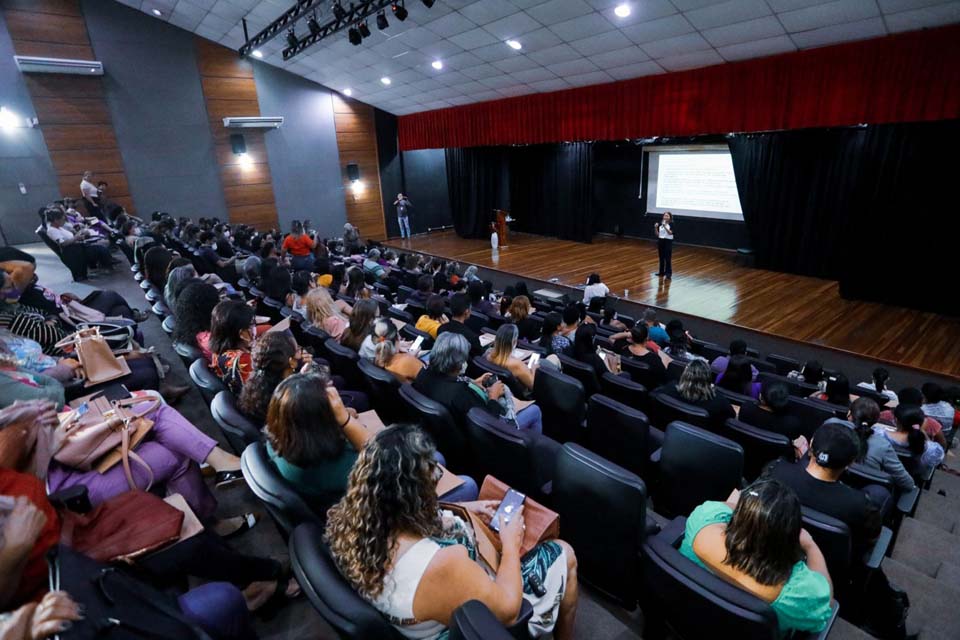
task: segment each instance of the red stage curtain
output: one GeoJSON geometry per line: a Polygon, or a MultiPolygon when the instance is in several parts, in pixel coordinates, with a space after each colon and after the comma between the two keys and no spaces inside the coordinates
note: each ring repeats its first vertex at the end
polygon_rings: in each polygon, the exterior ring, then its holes
{"type": "Polygon", "coordinates": [[[692,70],[543,94],[535,94],[399,117],[399,142],[401,150],[617,139],[776,130],[858,124],[936,120],[960,117],[960,25],[928,30],[692,70]]]}

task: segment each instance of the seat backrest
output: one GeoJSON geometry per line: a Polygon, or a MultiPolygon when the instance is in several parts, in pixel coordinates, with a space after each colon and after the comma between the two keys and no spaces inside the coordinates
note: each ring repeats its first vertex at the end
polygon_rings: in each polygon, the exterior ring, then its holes
{"type": "Polygon", "coordinates": [[[686,367],[687,363],[676,360],[672,360],[667,367],[667,380],[679,381],[686,367]]]}
{"type": "Polygon", "coordinates": [[[294,529],[289,539],[289,551],[292,570],[310,602],[320,615],[337,633],[341,639],[372,640],[400,640],[401,636],[374,607],[356,593],[339,572],[327,548],[322,541],[324,533],[323,528],[315,524],[303,524],[294,529]]]}
{"type": "Polygon", "coordinates": [[[844,600],[850,585],[853,558],[851,533],[846,524],[839,520],[803,505],[802,510],[803,526],[810,534],[814,541],[823,553],[835,591],[835,597],[840,603],[844,600]]]}
{"type": "Polygon", "coordinates": [[[191,379],[197,387],[206,402],[211,403],[216,394],[226,389],[225,385],[209,368],[206,362],[203,358],[198,358],[189,366],[189,374],[191,379]]]}
{"type": "MultiPolygon", "coordinates": [[[[408,297],[416,291],[412,287],[405,285],[399,285],[397,292],[397,299],[398,303],[404,303],[408,297]]],[[[414,283],[416,279],[416,274],[410,274],[407,272],[405,272],[405,276],[410,275],[414,275],[414,283]]]]}
{"type": "Polygon", "coordinates": [[[741,486],[743,474],[744,456],[743,448],[736,442],[692,425],[681,422],[671,422],[667,427],[660,457],[659,478],[654,500],[657,513],[670,517],[689,514],[695,507],[708,500],[725,500],[732,490],[741,486]]]}
{"type": "Polygon", "coordinates": [[[314,511],[287,480],[282,477],[269,457],[265,446],[258,441],[248,445],[241,456],[241,465],[245,480],[253,493],[261,500],[284,534],[288,534],[299,524],[309,522],[322,526],[325,519],[325,514],[319,514],[314,511]]]}
{"type": "Polygon", "coordinates": [[[248,444],[259,441],[261,436],[260,427],[240,412],[233,394],[226,390],[222,390],[215,396],[210,406],[210,413],[235,451],[242,452],[248,444]]]}
{"type": "Polygon", "coordinates": [[[716,358],[720,356],[727,355],[728,351],[727,348],[717,344],[698,340],[692,340],[690,346],[692,351],[702,356],[711,362],[716,358]]]}
{"type": "Polygon", "coordinates": [[[579,577],[630,609],[636,605],[639,589],[639,570],[638,555],[645,531],[646,517],[645,507],[647,496],[646,486],[639,476],[574,443],[565,443],[558,454],[551,496],[553,506],[560,516],[564,539],[576,549],[579,577]],[[598,521],[598,514],[604,514],[602,525],[598,521]]]}
{"type": "Polygon", "coordinates": [[[314,325],[308,321],[301,323],[301,335],[304,346],[313,347],[315,355],[323,357],[325,353],[325,343],[331,336],[321,328],[314,325]]]}
{"type": "Polygon", "coordinates": [[[387,311],[386,315],[391,318],[394,318],[409,325],[415,324],[416,320],[411,314],[398,308],[390,307],[387,311]]]}
{"type": "Polygon", "coordinates": [[[413,302],[408,300],[407,305],[405,310],[409,315],[413,317],[415,323],[421,316],[426,314],[426,310],[423,304],[417,302],[413,302]]]}
{"type": "Polygon", "coordinates": [[[768,604],[755,596],[735,586],[683,556],[678,549],[683,533],[684,518],[678,518],[660,533],[647,538],[642,547],[642,577],[644,588],[644,611],[652,617],[664,622],[681,638],[688,640],[703,638],[736,638],[740,640],[778,640],[780,635],[776,613],[768,604]]]}
{"type": "Polygon", "coordinates": [[[883,487],[892,495],[896,494],[895,484],[891,475],[883,471],[867,467],[863,463],[855,462],[848,467],[841,478],[843,483],[856,488],[862,489],[870,485],[877,485],[883,487]]]}
{"type": "Polygon", "coordinates": [[[588,400],[587,415],[586,445],[589,450],[644,478],[650,453],[649,440],[649,422],[645,413],[602,394],[596,394],[588,400]]]}
{"type": "Polygon", "coordinates": [[[680,421],[698,426],[706,429],[712,427],[709,412],[705,409],[685,402],[663,392],[653,391],[649,396],[649,417],[653,425],[661,429],[665,429],[667,425],[674,421],[680,421]]]}
{"type": "Polygon", "coordinates": [[[478,376],[487,373],[491,373],[495,375],[508,386],[515,396],[525,394],[526,389],[513,375],[508,369],[499,366],[489,361],[483,356],[476,356],[471,361],[472,368],[476,370],[478,376]]]}
{"type": "Polygon", "coordinates": [[[174,315],[167,315],[163,320],[161,326],[164,332],[168,334],[168,335],[172,334],[176,327],[176,321],[174,315]]]}
{"type": "Polygon", "coordinates": [[[538,495],[541,488],[537,486],[533,455],[526,437],[511,424],[479,408],[473,408],[467,413],[466,431],[473,462],[473,467],[479,477],[491,475],[501,480],[510,486],[528,495],[538,495]]]}
{"type": "Polygon", "coordinates": [[[400,387],[400,396],[410,408],[412,415],[416,415],[423,430],[430,435],[436,447],[445,457],[450,468],[463,473],[470,464],[468,442],[466,436],[445,407],[416,390],[409,384],[405,384],[400,387]]]}
{"type": "Polygon", "coordinates": [[[329,337],[324,344],[328,356],[331,364],[332,372],[343,376],[349,389],[361,389],[363,384],[363,379],[358,368],[359,354],[348,347],[342,345],[335,339],[329,337]]]}
{"type": "Polygon", "coordinates": [[[635,409],[642,410],[647,408],[647,390],[645,386],[626,377],[609,372],[605,372],[600,380],[601,388],[601,393],[635,409]]]}
{"type": "Polygon", "coordinates": [[[754,400],[751,396],[744,394],[735,392],[719,386],[715,386],[715,392],[719,395],[725,398],[732,404],[739,406],[744,406],[742,404],[754,402],[754,400]]]}
{"type": "Polygon", "coordinates": [[[800,421],[802,433],[809,439],[812,438],[813,433],[827,420],[836,416],[835,411],[831,410],[830,405],[812,399],[795,397],[791,396],[788,400],[787,414],[795,416],[800,421]]]}
{"type": "Polygon", "coordinates": [[[420,349],[427,350],[432,348],[434,341],[433,337],[429,333],[415,328],[413,324],[408,323],[399,330],[400,337],[405,340],[414,341],[418,338],[424,338],[420,349]]]}
{"type": "Polygon", "coordinates": [[[789,438],[785,435],[765,430],[731,418],[727,420],[721,434],[740,445],[744,451],[744,477],[751,482],[761,475],[763,469],[768,463],[781,457],[792,459],[794,452],[793,446],[789,438]]]}
{"type": "Polygon", "coordinates": [[[806,398],[818,390],[817,385],[802,382],[789,378],[784,375],[780,375],[765,371],[760,371],[757,380],[762,383],[771,383],[775,382],[783,384],[788,388],[790,394],[797,397],[806,398]]]}
{"type": "Polygon", "coordinates": [[[513,640],[514,636],[503,626],[492,612],[481,602],[477,600],[471,600],[455,610],[450,622],[448,640],[513,640]]]}
{"type": "Polygon", "coordinates": [[[558,354],[561,364],[564,373],[575,378],[580,381],[588,397],[600,391],[600,387],[599,380],[593,367],[589,365],[564,354],[558,354]]]}
{"type": "Polygon", "coordinates": [[[654,377],[647,363],[641,361],[635,358],[628,356],[623,356],[620,358],[622,371],[627,373],[633,381],[643,385],[649,389],[656,387],[660,383],[654,377]]]}
{"type": "Polygon", "coordinates": [[[471,310],[471,312],[465,323],[470,329],[479,334],[483,327],[489,325],[489,319],[487,315],[480,312],[471,310]]]}
{"type": "Polygon", "coordinates": [[[802,363],[798,360],[794,358],[786,356],[771,353],[766,355],[766,360],[775,366],[777,375],[786,376],[790,371],[799,370],[802,368],[802,363]]]}
{"type": "Polygon", "coordinates": [[[542,413],[543,433],[559,442],[580,441],[583,436],[582,426],[586,411],[585,402],[586,396],[583,386],[579,380],[548,367],[540,367],[535,375],[533,394],[542,413]]]}
{"type": "Polygon", "coordinates": [[[364,378],[368,388],[371,392],[370,399],[381,420],[386,424],[402,421],[407,415],[404,409],[405,406],[399,395],[400,381],[390,372],[365,359],[359,359],[358,366],[360,371],[364,378]]]}

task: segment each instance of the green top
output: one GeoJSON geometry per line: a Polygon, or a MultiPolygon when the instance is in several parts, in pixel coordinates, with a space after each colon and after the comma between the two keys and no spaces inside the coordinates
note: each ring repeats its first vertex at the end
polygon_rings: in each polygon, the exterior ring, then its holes
{"type": "MultiPolygon", "coordinates": [[[[794,565],[790,576],[778,596],[770,605],[777,615],[780,631],[798,630],[814,632],[819,632],[825,627],[831,615],[830,600],[830,586],[825,576],[811,570],[802,559],[794,565]]],[[[728,523],[731,519],[733,510],[723,502],[708,501],[697,507],[687,519],[684,538],[679,551],[689,559],[702,567],[707,568],[693,551],[693,541],[702,528],[711,524],[728,523]]]]}
{"type": "Polygon", "coordinates": [[[343,452],[339,457],[308,468],[301,467],[288,462],[276,452],[268,441],[267,450],[268,454],[280,473],[303,496],[322,496],[338,492],[342,493],[346,490],[349,474],[357,458],[358,454],[350,444],[346,444],[343,452]]]}

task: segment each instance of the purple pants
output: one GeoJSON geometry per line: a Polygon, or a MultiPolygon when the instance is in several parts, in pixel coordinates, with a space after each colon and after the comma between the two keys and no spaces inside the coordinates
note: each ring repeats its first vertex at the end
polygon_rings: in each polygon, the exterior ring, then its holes
{"type": "MultiPolygon", "coordinates": [[[[216,509],[216,500],[203,481],[199,466],[216,446],[216,442],[201,432],[172,407],[162,404],[150,418],[155,422],[149,436],[134,450],[152,468],[155,486],[165,486],[168,493],[180,493],[201,520],[212,517],[216,509]]],[[[118,464],[103,474],[94,470],[84,471],[68,468],[53,461],[48,472],[48,491],[54,492],[78,485],[86,485],[91,503],[95,506],[130,489],[122,465],[118,464]]],[[[131,461],[131,468],[137,487],[145,488],[149,478],[145,470],[138,463],[131,461]]]]}
{"type": "Polygon", "coordinates": [[[223,582],[212,582],[192,589],[179,597],[178,601],[181,611],[185,617],[201,628],[215,640],[245,640],[255,638],[249,614],[242,593],[234,585],[223,582]]]}

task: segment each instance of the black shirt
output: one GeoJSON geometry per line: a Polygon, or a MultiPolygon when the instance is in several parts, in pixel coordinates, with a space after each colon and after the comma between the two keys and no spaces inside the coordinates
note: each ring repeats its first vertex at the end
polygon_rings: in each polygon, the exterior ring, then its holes
{"type": "Polygon", "coordinates": [[[466,416],[470,409],[477,407],[482,408],[496,416],[502,415],[503,409],[497,401],[489,399],[485,401],[479,394],[472,390],[467,382],[427,368],[423,368],[413,383],[413,388],[442,405],[450,412],[452,418],[460,425],[464,425],[466,421],[466,416]]]}
{"type": "Polygon", "coordinates": [[[856,547],[862,549],[879,535],[882,524],[880,511],[862,491],[839,482],[829,482],[813,477],[806,469],[807,461],[791,462],[781,459],[771,463],[764,472],[764,476],[777,480],[794,490],[803,505],[840,520],[849,527],[856,547]]]}
{"type": "Polygon", "coordinates": [[[688,404],[702,408],[708,411],[712,424],[718,428],[723,425],[728,418],[732,418],[736,415],[729,401],[718,394],[711,399],[698,401],[693,401],[689,400],[680,394],[675,382],[671,382],[658,388],[657,391],[670,396],[688,404]]]}
{"type": "Polygon", "coordinates": [[[614,350],[620,354],[622,358],[626,358],[646,364],[649,370],[649,381],[652,386],[658,386],[666,382],[667,372],[662,360],[658,354],[648,349],[646,354],[639,356],[632,353],[629,348],[632,343],[624,339],[615,342],[613,346],[614,350]]]}
{"type": "Polygon", "coordinates": [[[512,322],[517,325],[519,338],[527,341],[532,342],[539,338],[541,333],[540,324],[531,318],[527,317],[517,322],[512,322]]]}
{"type": "Polygon", "coordinates": [[[755,402],[751,402],[742,404],[737,418],[747,424],[769,431],[785,435],[792,441],[799,437],[802,433],[802,423],[796,416],[777,413],[763,409],[755,402]]]}
{"type": "Polygon", "coordinates": [[[440,325],[437,331],[438,335],[449,332],[459,334],[465,337],[470,344],[470,358],[477,356],[482,355],[484,351],[481,345],[478,334],[461,322],[451,318],[450,322],[440,325]]]}

